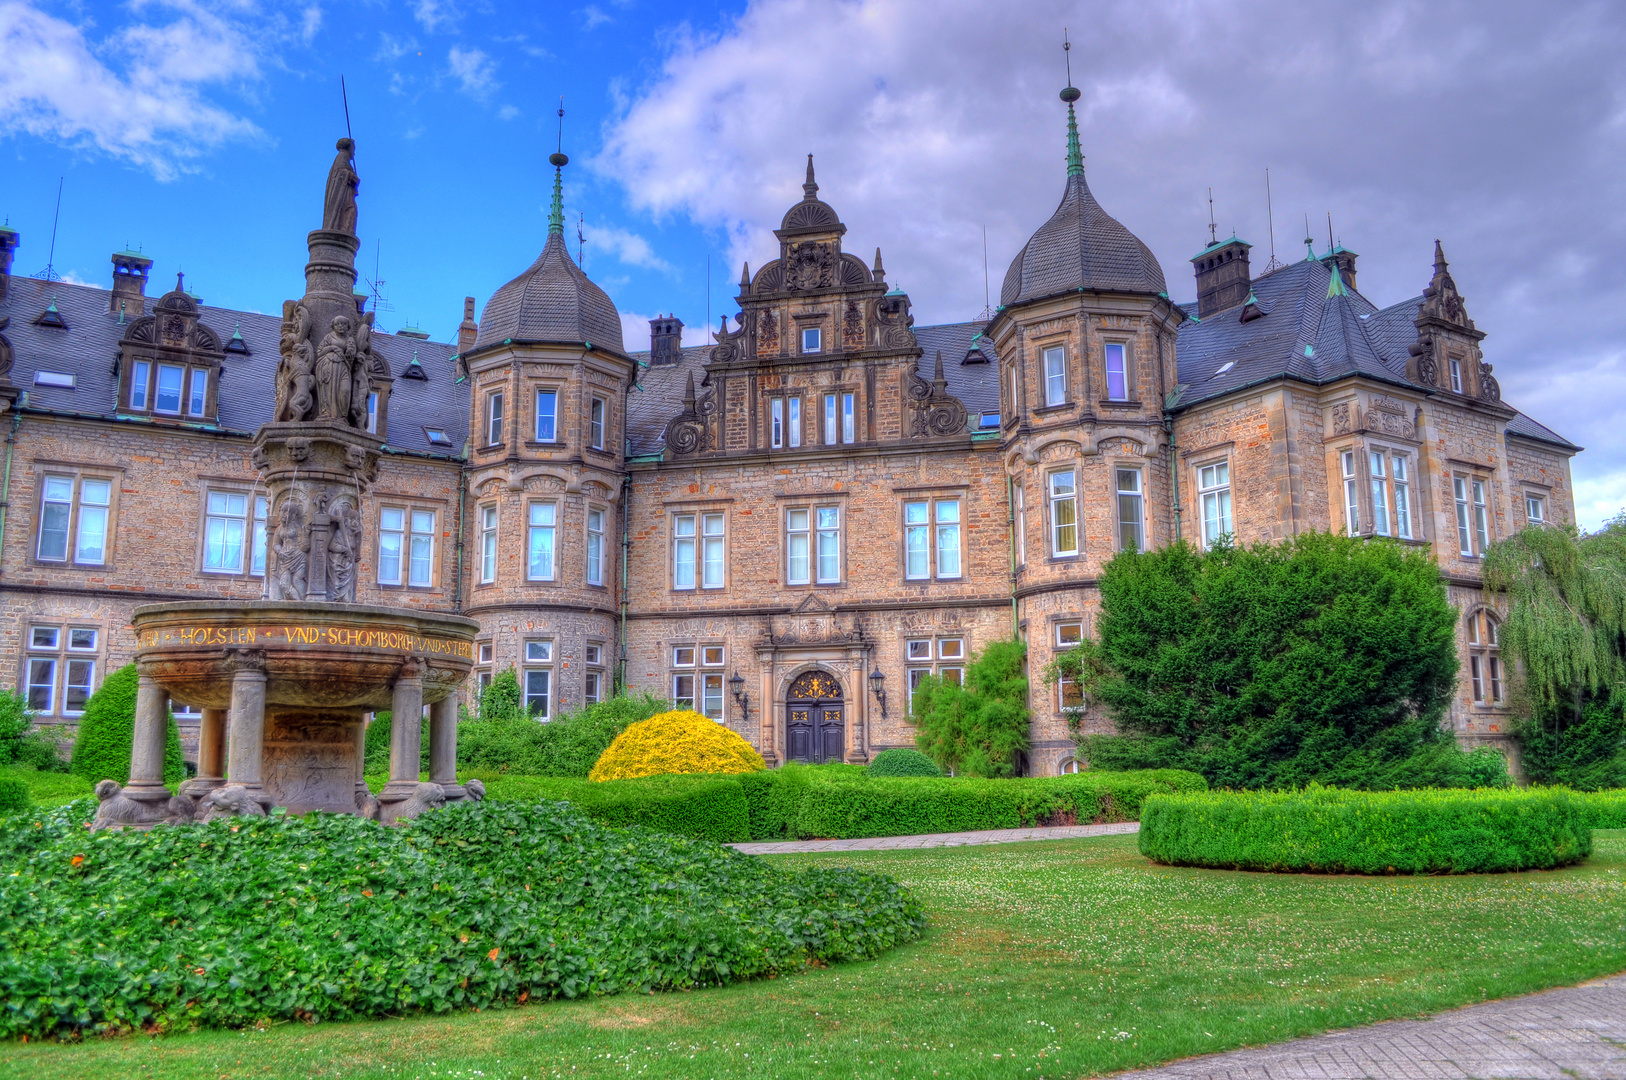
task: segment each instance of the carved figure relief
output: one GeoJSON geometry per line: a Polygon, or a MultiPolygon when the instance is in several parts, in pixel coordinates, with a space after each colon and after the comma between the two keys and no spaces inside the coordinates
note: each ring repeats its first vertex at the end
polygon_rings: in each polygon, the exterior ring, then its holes
{"type": "Polygon", "coordinates": [[[845,306],[842,321],[842,330],[843,348],[850,350],[862,349],[864,339],[862,317],[857,302],[853,300],[848,300],[845,306]]]}
{"type": "Polygon", "coordinates": [[[342,315],[335,317],[317,349],[316,367],[317,417],[323,419],[342,419],[348,422],[356,353],[356,345],[350,317],[342,315]]]}
{"type": "Polygon", "coordinates": [[[830,245],[811,241],[807,241],[788,248],[784,262],[785,288],[790,291],[807,290],[829,287],[835,285],[834,274],[835,267],[834,250],[830,245]]]}
{"type": "Polygon", "coordinates": [[[327,596],[333,602],[355,603],[357,581],[357,568],[361,552],[362,530],[360,515],[353,503],[345,499],[330,508],[331,530],[327,550],[328,585],[327,596]]]}
{"type": "Polygon", "coordinates": [[[306,512],[301,500],[290,493],[276,509],[271,544],[275,562],[268,577],[268,599],[303,600],[306,594],[308,557],[310,539],[306,523],[306,512]]]}
{"type": "Polygon", "coordinates": [[[314,403],[314,352],[309,342],[310,314],[304,304],[293,301],[285,301],[280,344],[281,360],[276,378],[276,405],[274,419],[279,422],[305,419],[311,413],[314,403]]]}

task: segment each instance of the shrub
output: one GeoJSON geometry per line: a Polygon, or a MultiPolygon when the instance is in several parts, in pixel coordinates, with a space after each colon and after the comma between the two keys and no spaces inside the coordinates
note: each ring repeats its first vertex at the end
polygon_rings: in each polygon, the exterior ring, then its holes
{"type": "Polygon", "coordinates": [[[919,936],[926,922],[917,901],[889,878],[837,868],[794,871],[711,844],[640,829],[605,829],[564,804],[497,802],[449,807],[393,828],[341,814],[233,819],[182,829],[85,833],[92,805],[87,801],[41,815],[0,817],[0,996],[0,1036],[42,1036],[295,1020],[315,1021],[506,1006],[528,1000],[709,986],[830,962],[864,959],[919,936]]]}
{"type": "Polygon", "coordinates": [[[914,689],[913,708],[917,747],[937,763],[961,776],[996,777],[1017,775],[1028,746],[1029,712],[1027,705],[1028,682],[1024,674],[1026,645],[1015,640],[992,643],[974,657],[965,672],[963,685],[929,675],[914,689]]]}
{"type": "Polygon", "coordinates": [[[28,786],[21,780],[10,777],[0,777],[0,814],[29,809],[31,802],[28,786]]]}
{"type": "Polygon", "coordinates": [[[1442,770],[1460,775],[1462,762],[1437,748],[1453,741],[1440,722],[1450,702],[1459,664],[1454,641],[1455,616],[1438,570],[1426,552],[1393,544],[1312,532],[1282,543],[1196,550],[1187,544],[1113,558],[1102,574],[1098,636],[1053,662],[1046,675],[1079,678],[1117,723],[1121,736],[1092,736],[1083,741],[1093,767],[1172,766],[1200,771],[1216,786],[1271,789],[1317,781],[1370,789],[1443,782],[1442,770]]]}
{"type": "Polygon", "coordinates": [[[614,739],[590,771],[588,778],[594,782],[665,774],[716,773],[732,774],[764,770],[766,766],[761,757],[744,739],[727,727],[690,710],[675,710],[659,714],[631,725],[614,739]]]}
{"type": "Polygon", "coordinates": [[[36,805],[54,806],[91,795],[93,791],[93,785],[82,777],[72,773],[36,770],[23,765],[0,767],[0,776],[19,782],[28,790],[31,802],[36,805]]]}
{"type": "Polygon", "coordinates": [[[478,706],[479,718],[483,720],[502,720],[518,718],[527,715],[523,703],[523,695],[514,669],[510,667],[497,675],[481,694],[478,706]]]}
{"type": "Polygon", "coordinates": [[[1159,863],[1243,870],[1382,873],[1446,873],[1497,872],[1561,866],[1580,861],[1591,852],[1592,840],[1582,804],[1569,793],[1555,790],[1362,792],[1314,786],[1295,792],[1218,792],[1158,795],[1148,799],[1141,814],[1140,851],[1159,863]]]}
{"type": "Polygon", "coordinates": [[[1626,829],[1626,789],[1580,792],[1574,794],[1573,798],[1581,806],[1587,825],[1597,829],[1626,829]]]}
{"type": "MultiPolygon", "coordinates": [[[[71,771],[94,784],[103,779],[112,779],[121,784],[129,783],[132,756],[138,676],[134,663],[109,674],[86,703],[72,751],[71,771]]],[[[175,719],[171,713],[168,717],[164,773],[165,784],[175,785],[185,778],[186,769],[175,719]]]]}
{"type": "Polygon", "coordinates": [[[502,713],[490,701],[483,703],[479,717],[463,719],[458,732],[458,760],[461,767],[538,776],[560,776],[585,778],[605,749],[631,724],[667,710],[665,702],[647,693],[622,695],[566,713],[544,724],[521,713],[502,713]]]}
{"type": "Polygon", "coordinates": [[[566,801],[599,824],[618,827],[641,826],[686,837],[726,843],[752,840],[746,795],[736,777],[712,774],[666,775],[598,783],[576,778],[519,777],[497,773],[470,773],[486,783],[488,801],[517,801],[547,799],[566,801]]]}
{"type": "Polygon", "coordinates": [[[931,777],[940,777],[944,775],[942,771],[929,757],[917,751],[905,748],[893,748],[882,752],[868,765],[868,773],[873,776],[882,777],[920,776],[931,777]]]}
{"type": "MultiPolygon", "coordinates": [[[[366,728],[364,738],[364,773],[378,773],[387,776],[390,771],[391,747],[393,720],[391,710],[383,710],[374,713],[366,728]]],[[[429,769],[430,755],[430,721],[425,717],[421,722],[419,771],[425,772],[429,769]]]]}

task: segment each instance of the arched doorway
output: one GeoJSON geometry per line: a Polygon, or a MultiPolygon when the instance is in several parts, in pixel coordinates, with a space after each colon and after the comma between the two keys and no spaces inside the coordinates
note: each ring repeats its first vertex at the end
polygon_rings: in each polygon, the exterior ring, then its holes
{"type": "Polygon", "coordinates": [[[826,672],[814,669],[795,678],[787,694],[786,742],[788,760],[813,764],[843,760],[845,751],[845,736],[843,695],[839,681],[826,672]]]}

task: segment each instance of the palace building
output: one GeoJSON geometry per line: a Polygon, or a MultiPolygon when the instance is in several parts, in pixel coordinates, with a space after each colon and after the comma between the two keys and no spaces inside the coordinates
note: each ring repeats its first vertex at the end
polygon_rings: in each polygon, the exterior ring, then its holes
{"type": "MultiPolygon", "coordinates": [[[[437,343],[412,330],[372,334],[364,424],[386,444],[377,479],[365,494],[357,602],[462,613],[481,623],[473,685],[513,667],[536,716],[545,719],[630,686],[674,699],[738,730],[770,761],[866,761],[882,748],[912,744],[910,690],[925,672],[957,677],[983,645],[1018,634],[1029,642],[1031,671],[1090,634],[1101,567],[1118,552],[1185,542],[1280,540],[1308,530],[1342,530],[1428,549],[1460,610],[1462,675],[1449,722],[1464,741],[1505,743],[1507,682],[1497,645],[1498,601],[1480,588],[1485,546],[1525,526],[1574,520],[1569,460],[1580,448],[1505,403],[1441,248],[1418,253],[1421,294],[1381,308],[1357,290],[1356,255],[1339,247],[1254,277],[1244,240],[1214,242],[1191,259],[1197,302],[1175,303],[1153,252],[1098,204],[1087,183],[1068,89],[1068,164],[1059,204],[1012,260],[991,319],[917,327],[910,301],[822,197],[809,157],[803,194],[777,228],[779,256],[740,277],[736,313],[704,348],[684,347],[677,317],[652,319],[648,349],[629,349],[614,302],[568,255],[564,240],[559,154],[551,218],[539,257],[483,305],[467,298],[456,342],[437,343]]],[[[6,434],[0,517],[0,685],[25,692],[39,722],[71,726],[103,676],[133,656],[132,609],[163,600],[261,597],[276,556],[275,515],[250,455],[254,430],[272,418],[284,320],[209,306],[184,286],[149,296],[150,259],[128,250],[112,255],[111,289],[10,276],[18,233],[0,228],[0,427],[6,434]]],[[[1031,774],[1076,769],[1067,716],[1079,709],[1085,731],[1109,726],[1075,691],[1034,680],[1031,774]]],[[[184,733],[195,739],[196,715],[176,702],[184,733]]]]}

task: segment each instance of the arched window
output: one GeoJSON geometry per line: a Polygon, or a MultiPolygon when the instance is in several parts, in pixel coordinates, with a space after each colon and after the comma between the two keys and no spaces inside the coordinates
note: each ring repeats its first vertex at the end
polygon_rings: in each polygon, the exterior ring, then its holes
{"type": "Polygon", "coordinates": [[[1080,770],[1080,765],[1076,758],[1070,757],[1062,761],[1058,769],[1058,774],[1062,775],[1077,774],[1080,770]]]}
{"type": "Polygon", "coordinates": [[[1467,627],[1470,677],[1474,702],[1478,704],[1501,704],[1504,699],[1504,680],[1499,648],[1499,622],[1492,612],[1479,608],[1470,614],[1467,627]]]}

